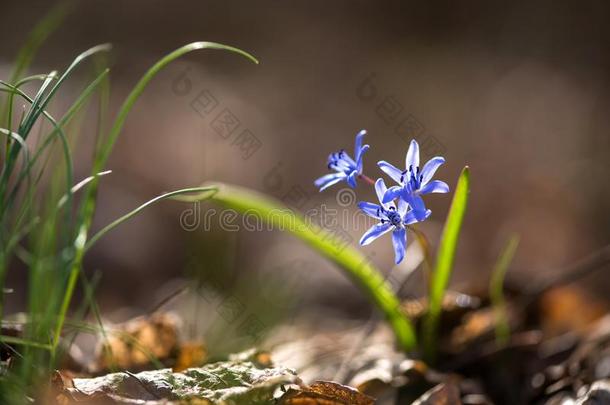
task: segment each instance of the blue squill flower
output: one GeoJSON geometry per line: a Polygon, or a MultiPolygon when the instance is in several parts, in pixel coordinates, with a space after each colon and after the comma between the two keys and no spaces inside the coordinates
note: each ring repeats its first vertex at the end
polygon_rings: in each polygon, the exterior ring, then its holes
{"type": "Polygon", "coordinates": [[[420,221],[424,219],[427,211],[421,195],[432,193],[446,193],[450,190],[447,184],[439,180],[431,180],[436,171],[446,160],[442,157],[438,156],[431,159],[425,164],[421,170],[419,164],[419,144],[412,139],[406,157],[406,169],[402,171],[385,161],[378,162],[378,166],[395,181],[399,184],[388,189],[382,201],[387,202],[391,201],[398,197],[403,199],[410,205],[414,212],[415,217],[420,221]]]}
{"type": "Polygon", "coordinates": [[[322,191],[331,186],[345,179],[352,188],[356,188],[356,178],[362,174],[362,168],[363,164],[362,159],[363,154],[369,149],[369,145],[362,145],[362,140],[367,131],[361,130],[356,136],[355,143],[354,160],[343,150],[330,154],[328,160],[328,168],[334,170],[335,172],[323,176],[317,179],[314,183],[322,191]]]}
{"type": "MultiPolygon", "coordinates": [[[[384,197],[387,193],[387,189],[383,179],[378,179],[375,184],[375,189],[380,205],[367,202],[359,202],[358,207],[367,215],[381,221],[367,230],[360,240],[360,245],[367,245],[380,236],[392,230],[392,239],[395,255],[395,263],[398,264],[403,260],[406,248],[407,237],[406,226],[419,221],[416,217],[415,213],[404,200],[398,198],[398,203],[390,202],[383,202],[384,197]]],[[[430,209],[425,211],[423,219],[427,218],[431,213],[430,209]]]]}

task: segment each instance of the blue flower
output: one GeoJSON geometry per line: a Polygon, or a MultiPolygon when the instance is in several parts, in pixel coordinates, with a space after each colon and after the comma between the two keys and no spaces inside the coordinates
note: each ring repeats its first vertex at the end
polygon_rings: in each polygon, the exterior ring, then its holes
{"type": "Polygon", "coordinates": [[[420,171],[419,158],[419,144],[412,139],[406,157],[406,169],[402,171],[385,161],[378,162],[378,166],[395,181],[400,185],[389,188],[383,198],[382,202],[389,202],[398,197],[407,202],[413,210],[414,214],[418,221],[425,219],[427,211],[421,195],[432,193],[446,193],[450,190],[447,184],[439,180],[431,180],[436,171],[446,160],[442,157],[438,156],[430,159],[420,171]]]}
{"type": "Polygon", "coordinates": [[[356,180],[358,176],[362,174],[362,155],[369,149],[369,145],[362,145],[362,140],[367,131],[361,130],[356,136],[354,153],[355,159],[353,159],[343,150],[329,155],[328,162],[328,168],[336,171],[335,173],[325,175],[317,179],[314,183],[322,191],[331,186],[345,179],[352,188],[356,188],[356,180]]]}
{"type": "MultiPolygon", "coordinates": [[[[404,200],[398,198],[398,205],[393,202],[384,202],[384,197],[387,193],[387,189],[383,179],[378,179],[375,184],[375,189],[380,205],[367,202],[361,202],[357,205],[366,215],[380,220],[380,223],[374,225],[364,234],[360,240],[360,245],[367,245],[380,236],[392,230],[392,240],[395,253],[395,263],[398,264],[403,260],[406,248],[407,237],[406,226],[419,221],[414,212],[404,200]]],[[[424,220],[432,213],[429,209],[424,214],[424,220]]]]}

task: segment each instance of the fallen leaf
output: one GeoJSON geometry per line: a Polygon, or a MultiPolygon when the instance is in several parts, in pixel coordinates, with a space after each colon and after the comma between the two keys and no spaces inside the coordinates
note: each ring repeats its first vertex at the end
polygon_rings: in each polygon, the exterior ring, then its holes
{"type": "Polygon", "coordinates": [[[96,358],[90,369],[92,373],[98,373],[104,370],[115,369],[141,370],[154,359],[161,361],[169,358],[179,350],[179,336],[178,331],[180,323],[178,317],[170,313],[156,313],[150,316],[136,318],[105,331],[108,339],[101,339],[96,352],[96,358]]]}
{"type": "Polygon", "coordinates": [[[462,404],[459,389],[455,384],[449,383],[441,383],[428,391],[411,405],[458,405],[462,404]]]}
{"type": "Polygon", "coordinates": [[[172,404],[212,404],[227,405],[231,404],[272,405],[281,385],[295,384],[298,380],[293,370],[282,367],[260,367],[250,361],[226,361],[208,364],[199,368],[190,368],[181,372],[174,372],[170,369],[165,369],[141,372],[136,374],[128,372],[113,373],[93,378],[74,378],[69,382],[63,381],[64,388],[60,393],[61,397],[69,399],[70,403],[145,403],[149,405],[172,404]]]}
{"type": "Polygon", "coordinates": [[[540,299],[540,305],[542,329],[550,335],[558,335],[569,331],[574,332],[582,332],[586,331],[588,326],[598,320],[606,314],[608,309],[607,305],[596,299],[588,292],[579,287],[571,286],[565,286],[552,289],[545,293],[540,299]]]}
{"type": "Polygon", "coordinates": [[[284,395],[280,401],[280,405],[371,405],[375,402],[374,398],[364,394],[351,387],[328,381],[318,381],[308,386],[303,387],[300,389],[291,389],[284,395]]]}
{"type": "Polygon", "coordinates": [[[175,373],[193,367],[202,365],[207,357],[207,350],[203,343],[195,341],[191,341],[187,342],[180,343],[179,352],[175,363],[172,368],[175,373]]]}

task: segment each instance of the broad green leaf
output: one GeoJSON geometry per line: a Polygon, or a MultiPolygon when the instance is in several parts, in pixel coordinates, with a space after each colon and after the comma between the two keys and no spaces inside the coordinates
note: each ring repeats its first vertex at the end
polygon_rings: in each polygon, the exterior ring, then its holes
{"type": "Polygon", "coordinates": [[[317,226],[281,204],[257,192],[242,188],[225,184],[219,184],[217,193],[212,196],[211,200],[243,214],[254,216],[278,229],[289,232],[309,245],[319,253],[338,265],[353,282],[361,288],[370,299],[385,316],[395,333],[398,343],[404,351],[412,351],[416,346],[416,338],[413,326],[401,309],[400,302],[386,282],[383,276],[363,254],[350,246],[345,246],[345,242],[332,233],[317,226]]]}
{"type": "Polygon", "coordinates": [[[429,296],[429,306],[428,313],[424,321],[424,339],[425,353],[430,361],[434,360],[436,347],[436,336],[439,318],[441,313],[443,297],[447,288],[453,269],[454,260],[461,229],[467,206],[470,179],[469,168],[466,166],[461,173],[454,194],[448,216],[447,216],[441,238],[434,270],[431,281],[429,296]]]}

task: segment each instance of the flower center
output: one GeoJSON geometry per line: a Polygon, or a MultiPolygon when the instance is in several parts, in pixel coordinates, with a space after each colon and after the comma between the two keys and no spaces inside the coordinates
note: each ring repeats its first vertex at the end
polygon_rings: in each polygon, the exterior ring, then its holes
{"type": "Polygon", "coordinates": [[[401,220],[400,214],[395,211],[396,210],[390,210],[388,214],[388,219],[394,226],[398,226],[400,225],[402,221],[401,220]]]}
{"type": "Polygon", "coordinates": [[[328,169],[334,169],[338,171],[350,172],[356,169],[356,165],[352,158],[343,150],[330,154],[328,160],[328,169]]]}
{"type": "MultiPolygon", "coordinates": [[[[387,219],[381,219],[382,224],[386,222],[386,221],[397,227],[401,226],[402,222],[402,220],[401,215],[397,212],[395,207],[394,206],[390,206],[388,210],[381,208],[381,212],[384,214],[387,219]]],[[[378,214],[379,216],[379,211],[378,214]]]]}
{"type": "Polygon", "coordinates": [[[414,191],[419,189],[423,180],[423,174],[420,173],[420,167],[418,166],[414,168],[411,164],[408,169],[402,172],[400,180],[401,183],[410,187],[410,189],[414,191]]]}

